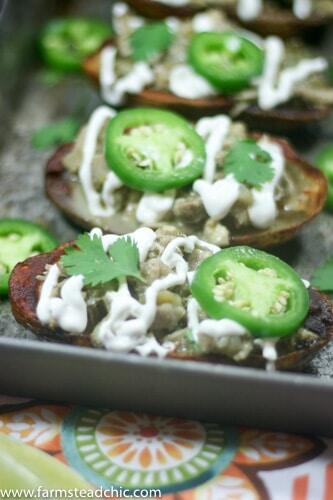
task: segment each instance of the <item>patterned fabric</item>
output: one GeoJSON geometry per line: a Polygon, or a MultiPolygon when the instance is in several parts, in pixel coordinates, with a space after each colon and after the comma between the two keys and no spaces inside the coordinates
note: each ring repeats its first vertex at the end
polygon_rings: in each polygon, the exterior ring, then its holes
{"type": "Polygon", "coordinates": [[[120,411],[90,409],[58,405],[42,405],[26,401],[11,401],[8,412],[9,399],[0,402],[0,432],[46,453],[68,465],[93,486],[135,488],[160,488],[165,500],[329,500],[333,498],[333,441],[274,432],[229,428],[220,425],[120,411]]]}

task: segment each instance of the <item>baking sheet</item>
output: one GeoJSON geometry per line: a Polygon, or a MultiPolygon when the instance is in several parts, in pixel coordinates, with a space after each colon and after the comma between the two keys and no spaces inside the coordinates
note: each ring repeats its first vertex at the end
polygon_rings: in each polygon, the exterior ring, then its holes
{"type": "MultiPolygon", "coordinates": [[[[284,374],[270,374],[253,370],[164,360],[140,359],[136,355],[123,356],[36,341],[33,334],[16,323],[11,314],[8,300],[0,303],[0,392],[87,404],[110,405],[123,408],[175,414],[180,416],[224,421],[297,431],[319,432],[333,435],[330,422],[333,417],[333,344],[322,350],[306,369],[306,375],[284,374]]],[[[47,13],[44,2],[35,0],[20,3],[8,0],[0,27],[1,67],[0,94],[0,217],[23,217],[42,223],[62,242],[74,238],[79,230],[68,223],[48,201],[43,194],[43,173],[46,161],[51,152],[35,151],[31,145],[32,130],[72,114],[84,121],[100,101],[97,92],[85,78],[79,76],[69,77],[52,86],[45,84],[45,73],[35,59],[34,43],[35,35],[46,16],[62,8],[62,1],[47,2],[47,13]]],[[[296,268],[304,278],[309,278],[311,271],[333,253],[333,216],[324,212],[293,241],[272,251],[296,268]]],[[[293,139],[307,158],[311,159],[322,144],[333,140],[333,118],[307,133],[302,131],[293,139]]],[[[74,14],[90,14],[108,19],[110,15],[110,2],[106,0],[94,1],[76,0],[66,9],[74,14]]],[[[333,45],[333,32],[324,39],[323,49],[328,55],[333,45]]]]}

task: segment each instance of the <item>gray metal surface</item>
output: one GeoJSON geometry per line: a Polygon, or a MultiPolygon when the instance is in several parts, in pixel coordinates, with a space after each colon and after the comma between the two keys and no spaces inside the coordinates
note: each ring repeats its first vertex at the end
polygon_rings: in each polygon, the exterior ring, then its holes
{"type": "MultiPolygon", "coordinates": [[[[333,343],[321,352],[306,370],[307,374],[269,374],[255,370],[190,363],[141,359],[134,355],[125,357],[97,351],[34,341],[34,335],[14,322],[7,300],[0,303],[0,392],[56,400],[140,410],[239,424],[243,424],[302,432],[311,432],[333,435],[333,343]]],[[[46,199],[43,192],[43,169],[50,152],[35,151],[31,146],[32,131],[50,122],[74,114],[84,120],[99,101],[97,93],[83,77],[69,77],[53,86],[45,85],[45,74],[37,67],[33,57],[33,42],[35,33],[45,17],[45,2],[35,0],[20,2],[8,1],[0,29],[0,112],[0,217],[24,217],[45,224],[62,242],[74,237],[79,231],[66,221],[46,199]],[[21,29],[20,38],[13,35],[19,22],[21,29]],[[26,42],[22,53],[22,37],[26,42]]],[[[313,269],[333,253],[333,216],[324,212],[292,242],[273,251],[290,263],[307,279],[313,269]]],[[[311,159],[322,143],[333,141],[333,118],[322,125],[321,129],[294,138],[305,155],[311,159]]],[[[95,2],[80,0],[71,3],[72,13],[89,13],[109,18],[109,0],[95,2]]],[[[51,13],[52,7],[59,7],[60,2],[47,2],[47,15],[51,13]]],[[[328,53],[333,41],[326,40],[324,50],[328,53]]]]}

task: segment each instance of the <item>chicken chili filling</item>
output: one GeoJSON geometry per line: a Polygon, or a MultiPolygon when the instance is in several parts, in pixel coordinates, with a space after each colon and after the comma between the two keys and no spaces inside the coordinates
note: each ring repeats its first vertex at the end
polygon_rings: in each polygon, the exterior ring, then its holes
{"type": "Polygon", "coordinates": [[[282,146],[267,136],[255,140],[249,136],[243,124],[231,121],[229,117],[221,115],[201,119],[193,126],[177,115],[167,111],[140,108],[121,112],[117,115],[112,109],[102,106],[93,113],[88,124],[80,133],[72,149],[63,159],[63,163],[73,182],[80,191],[92,220],[98,223],[99,219],[114,221],[114,217],[122,217],[124,227],[136,228],[141,224],[156,227],[164,223],[172,223],[187,234],[195,234],[218,246],[227,246],[229,242],[229,231],[245,228],[265,229],[281,216],[304,212],[303,187],[297,184],[305,180],[296,179],[294,169],[289,168],[282,146]]]}
{"type": "Polygon", "coordinates": [[[172,353],[185,354],[220,354],[236,361],[243,361],[253,354],[261,354],[271,363],[287,348],[317,336],[302,326],[309,309],[309,294],[300,278],[287,264],[264,252],[244,247],[236,247],[223,250],[194,236],[184,236],[172,226],[164,226],[154,231],[149,228],[141,228],[125,236],[104,234],[97,228],[79,237],[74,247],[67,247],[64,254],[58,262],[46,268],[42,276],[36,313],[42,324],[61,329],[71,335],[86,337],[92,345],[116,352],[136,352],[143,356],[154,355],[164,357],[172,353]]]}
{"type": "Polygon", "coordinates": [[[323,57],[315,57],[299,42],[292,40],[285,43],[279,37],[273,36],[263,39],[257,35],[241,29],[225,17],[222,11],[212,10],[197,14],[190,20],[179,20],[172,18],[157,22],[146,21],[132,13],[125,4],[117,3],[113,9],[114,28],[117,34],[114,38],[112,44],[102,50],[100,58],[100,80],[102,95],[105,101],[112,106],[124,105],[127,94],[136,94],[149,87],[155,90],[167,92],[186,99],[197,99],[220,95],[230,95],[233,100],[233,116],[239,114],[251,105],[257,105],[264,110],[268,110],[288,102],[300,107],[308,105],[325,106],[333,104],[333,91],[326,78],[327,62],[323,57]]]}

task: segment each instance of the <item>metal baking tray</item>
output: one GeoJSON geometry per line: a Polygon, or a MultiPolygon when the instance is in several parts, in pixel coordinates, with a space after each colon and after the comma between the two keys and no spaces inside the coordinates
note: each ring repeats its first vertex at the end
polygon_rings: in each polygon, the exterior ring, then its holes
{"type": "MultiPolygon", "coordinates": [[[[232,425],[243,425],[304,433],[315,433],[333,437],[333,344],[322,350],[306,369],[306,373],[268,373],[259,370],[201,363],[170,360],[144,359],[134,355],[118,355],[102,351],[43,342],[15,322],[11,315],[9,303],[4,300],[0,305],[0,392],[12,395],[89,405],[96,405],[212,421],[232,425]]],[[[0,113],[0,217],[26,217],[46,225],[61,241],[69,240],[79,233],[49,203],[43,194],[43,169],[49,153],[34,150],[30,143],[32,130],[68,115],[77,115],[84,121],[99,102],[97,91],[82,76],[69,77],[53,86],[45,84],[45,74],[38,65],[34,48],[35,34],[46,18],[65,8],[69,14],[87,14],[110,18],[110,0],[76,0],[72,2],[29,0],[23,2],[9,1],[0,3],[1,20],[0,25],[0,113]]],[[[273,250],[297,269],[304,278],[309,278],[312,269],[333,253],[333,216],[324,212],[292,242],[273,250]]],[[[304,154],[311,159],[320,145],[333,139],[333,118],[318,128],[303,132],[293,139],[304,154]]],[[[323,40],[323,49],[328,55],[333,45],[333,32],[323,40]]]]}

